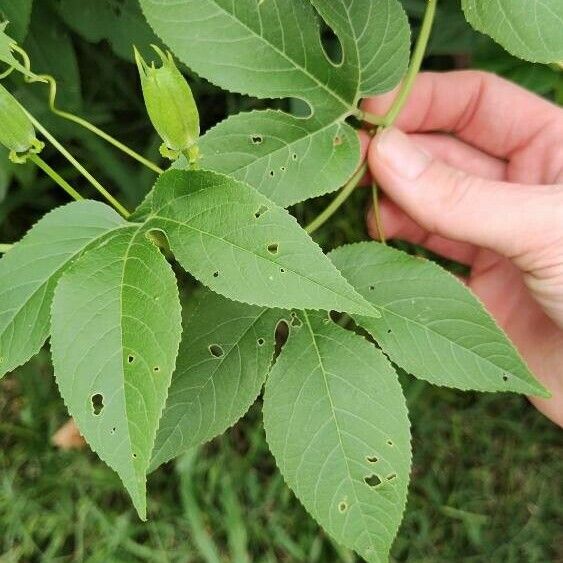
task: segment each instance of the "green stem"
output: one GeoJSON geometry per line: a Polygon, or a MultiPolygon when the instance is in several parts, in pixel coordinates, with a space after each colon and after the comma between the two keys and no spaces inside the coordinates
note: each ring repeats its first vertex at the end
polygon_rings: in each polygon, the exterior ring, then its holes
{"type": "Polygon", "coordinates": [[[432,29],[436,11],[437,0],[427,0],[427,4],[420,31],[407,73],[396,98],[395,98],[391,107],[385,116],[385,126],[389,127],[394,123],[407,101],[417,76],[420,70],[432,29]]]}
{"type": "Polygon", "coordinates": [[[107,189],[102,186],[64,147],[50,134],[48,130],[43,127],[40,122],[36,119],[24,108],[27,115],[34,125],[42,134],[90,183],[122,216],[126,218],[130,215],[126,208],[109,193],[107,189]]]}
{"type": "MultiPolygon", "coordinates": [[[[57,93],[57,83],[53,76],[45,74],[37,75],[33,78],[29,76],[24,77],[26,81],[32,83],[34,82],[47,83],[49,87],[49,106],[51,111],[58,116],[73,122],[88,130],[101,138],[132,158],[158,174],[162,174],[163,170],[155,164],[132,149],[111,136],[85,119],[71,113],[58,109],[55,104],[57,93]]],[[[16,45],[13,47],[22,57],[25,68],[31,72],[31,61],[25,50],[16,45]]]]}
{"type": "Polygon", "coordinates": [[[74,200],[78,201],[83,199],[81,195],[65,180],[38,155],[33,153],[30,153],[27,158],[33,162],[42,170],[56,183],[71,196],[74,200]]]}
{"type": "Polygon", "coordinates": [[[379,191],[377,183],[374,180],[372,183],[372,203],[373,207],[374,219],[377,230],[378,235],[381,243],[386,244],[386,238],[384,229],[381,217],[379,201],[379,191]]]}
{"type": "Polygon", "coordinates": [[[385,116],[380,116],[363,110],[357,109],[355,116],[360,120],[367,123],[377,126],[384,126],[386,122],[385,121],[385,116]]]}
{"type": "Polygon", "coordinates": [[[308,225],[304,229],[310,234],[311,234],[324,224],[341,206],[348,198],[357,186],[367,171],[367,164],[365,161],[358,169],[329,205],[308,225]]]}
{"type": "Polygon", "coordinates": [[[365,122],[378,126],[388,127],[393,125],[404,106],[414,85],[415,80],[420,70],[430,36],[436,12],[437,0],[427,0],[427,5],[417,42],[411,60],[408,70],[400,89],[390,108],[387,113],[383,116],[376,115],[369,112],[358,110],[356,116],[365,122]]]}
{"type": "MultiPolygon", "coordinates": [[[[387,114],[383,117],[359,110],[358,117],[361,113],[363,120],[378,126],[377,131],[393,125],[404,106],[414,85],[415,80],[420,70],[430,36],[436,12],[437,0],[427,0],[427,5],[417,42],[411,60],[407,73],[400,89],[387,114]]],[[[367,170],[367,165],[365,161],[354,175],[325,210],[320,213],[305,229],[310,235],[322,225],[335,213],[351,194],[367,170]]],[[[382,229],[378,201],[376,197],[377,192],[372,192],[374,197],[374,215],[377,215],[376,220],[378,224],[378,229],[382,229]]],[[[379,231],[383,242],[384,240],[383,232],[379,231]]]]}
{"type": "Polygon", "coordinates": [[[165,171],[130,148],[86,120],[78,116],[58,109],[53,106],[51,109],[57,115],[61,117],[74,122],[80,125],[90,131],[140,163],[157,174],[161,174],[165,171]]]}
{"type": "Polygon", "coordinates": [[[9,251],[13,246],[12,244],[0,244],[0,253],[5,253],[9,251]]]}

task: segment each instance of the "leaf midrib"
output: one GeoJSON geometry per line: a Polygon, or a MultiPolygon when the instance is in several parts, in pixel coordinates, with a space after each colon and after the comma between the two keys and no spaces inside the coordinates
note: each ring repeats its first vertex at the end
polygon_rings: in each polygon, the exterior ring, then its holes
{"type": "MultiPolygon", "coordinates": [[[[190,229],[201,235],[205,235],[220,241],[248,254],[261,259],[269,264],[274,264],[280,267],[280,264],[270,259],[238,245],[226,239],[209,232],[198,229],[184,222],[158,215],[162,208],[154,214],[152,217],[165,221],[190,229]]],[[[284,269],[303,279],[304,279],[321,288],[330,292],[339,298],[351,301],[358,305],[365,307],[365,304],[359,303],[355,300],[337,293],[336,291],[305,275],[297,272],[291,268],[283,265],[284,269]]],[[[181,196],[181,198],[189,198],[189,196],[181,196]]],[[[351,290],[355,291],[353,287],[350,285],[351,290]]],[[[360,294],[358,295],[364,299],[360,294]]],[[[345,278],[342,279],[346,282],[345,278]]]]}
{"type": "MultiPolygon", "coordinates": [[[[266,160],[280,152],[285,151],[291,146],[296,143],[302,142],[304,139],[318,135],[335,126],[342,126],[345,114],[336,118],[327,124],[313,131],[302,129],[305,135],[299,137],[272,151],[258,157],[249,164],[243,165],[229,171],[229,175],[234,174],[249,168],[262,160],[266,160]]],[[[249,114],[257,114],[262,113],[258,109],[249,114]]],[[[265,114],[273,111],[271,110],[263,110],[265,114]]],[[[289,117],[295,117],[288,114],[283,114],[289,117]]],[[[246,153],[252,156],[256,155],[252,153],[246,153]]],[[[239,135],[244,135],[240,133],[236,133],[239,135]]],[[[203,155],[202,160],[206,156],[203,155]]],[[[309,121],[309,118],[304,119],[309,121]]]]}
{"type": "Polygon", "coordinates": [[[492,366],[498,371],[505,372],[509,371],[514,376],[523,383],[525,383],[533,387],[530,382],[527,381],[513,371],[513,369],[504,369],[497,365],[487,358],[477,353],[473,350],[467,347],[465,347],[443,335],[430,327],[410,318],[400,314],[390,309],[386,306],[378,305],[383,311],[401,319],[405,322],[414,324],[424,332],[429,332],[439,338],[454,346],[458,349],[468,352],[477,358],[492,366]]]}
{"type": "MultiPolygon", "coordinates": [[[[233,20],[242,26],[258,39],[270,47],[295,67],[300,70],[314,82],[340,103],[346,110],[348,112],[353,109],[353,105],[345,100],[339,95],[322,82],[314,75],[310,73],[307,69],[292,59],[283,51],[273,44],[266,41],[264,37],[260,35],[230,12],[221,6],[214,0],[208,0],[211,2],[233,20]]],[[[331,63],[325,54],[325,59],[329,65],[331,63]]]]}
{"type": "Polygon", "coordinates": [[[342,440],[341,433],[330,389],[327,378],[327,372],[324,366],[321,354],[317,344],[316,338],[308,316],[307,311],[303,311],[304,316],[319,363],[327,395],[329,399],[330,407],[333,420],[336,427],[340,449],[345,460],[348,478],[352,484],[352,489],[354,493],[355,500],[362,518],[364,530],[368,535],[371,547],[377,551],[377,547],[373,541],[371,534],[369,532],[370,528],[366,520],[366,516],[362,508],[362,504],[359,499],[356,490],[355,480],[352,476],[348,459],[342,440]]]}
{"type": "MultiPolygon", "coordinates": [[[[233,344],[226,354],[222,357],[215,368],[196,393],[194,393],[194,401],[214,377],[219,369],[248,333],[270,309],[266,307],[257,317],[256,316],[240,336],[233,344]]],[[[161,446],[156,453],[153,453],[152,457],[153,459],[157,458],[156,454],[161,452],[170,440],[173,433],[180,425],[180,424],[188,415],[184,414],[161,446]]],[[[213,424],[215,423],[216,415],[216,409],[214,412],[213,424]]],[[[198,429],[198,434],[201,429],[201,423],[198,429]]],[[[230,415],[232,408],[232,403],[229,412],[230,415]]]]}

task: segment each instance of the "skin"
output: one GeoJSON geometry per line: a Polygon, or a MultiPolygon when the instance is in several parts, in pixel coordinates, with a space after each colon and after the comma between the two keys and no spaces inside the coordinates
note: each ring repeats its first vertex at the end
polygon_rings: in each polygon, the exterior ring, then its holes
{"type": "MultiPolygon", "coordinates": [[[[536,376],[553,395],[550,399],[529,398],[535,406],[558,425],[563,426],[563,110],[517,86],[491,74],[472,71],[424,73],[419,75],[409,100],[393,128],[387,130],[370,141],[366,134],[363,138],[371,174],[384,192],[381,204],[382,223],[387,237],[404,239],[422,245],[439,254],[470,266],[472,271],[466,282],[510,337],[536,376]]],[[[365,110],[381,115],[389,108],[394,92],[365,101],[365,110]]],[[[368,226],[371,237],[377,238],[377,230],[371,209],[368,213],[368,226]]]]}

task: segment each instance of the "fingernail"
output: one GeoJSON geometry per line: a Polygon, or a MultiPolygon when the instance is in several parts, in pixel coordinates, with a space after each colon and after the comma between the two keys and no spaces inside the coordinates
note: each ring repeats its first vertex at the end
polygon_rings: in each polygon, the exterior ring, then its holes
{"type": "Polygon", "coordinates": [[[399,130],[394,128],[390,128],[385,130],[376,137],[376,150],[381,159],[397,174],[407,179],[415,179],[427,168],[431,161],[430,155],[410,140],[408,136],[399,130]]]}

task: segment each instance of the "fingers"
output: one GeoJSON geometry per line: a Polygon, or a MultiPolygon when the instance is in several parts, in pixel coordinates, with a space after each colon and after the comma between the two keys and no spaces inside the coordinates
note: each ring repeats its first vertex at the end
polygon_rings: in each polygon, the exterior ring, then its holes
{"type": "MultiPolygon", "coordinates": [[[[417,78],[408,102],[398,118],[396,125],[403,130],[409,132],[441,131],[454,133],[461,139],[496,157],[509,158],[511,154],[526,145],[540,133],[557,122],[559,130],[563,127],[561,113],[555,105],[515,85],[492,74],[475,71],[459,71],[444,73],[421,73],[417,78]]],[[[368,111],[381,115],[387,111],[394,97],[394,92],[364,101],[364,108],[368,111]]]]}
{"type": "MultiPolygon", "coordinates": [[[[387,198],[382,198],[380,204],[380,215],[383,226],[383,231],[388,239],[397,238],[423,246],[429,250],[444,257],[466,265],[471,266],[478,251],[476,247],[471,244],[453,241],[433,234],[420,226],[400,209],[397,205],[387,198]]],[[[366,217],[369,236],[375,239],[380,238],[372,207],[370,208],[366,217]]]]}
{"type": "MultiPolygon", "coordinates": [[[[435,133],[428,133],[426,134],[411,134],[410,136],[413,141],[435,157],[445,162],[451,166],[481,177],[494,180],[504,180],[506,176],[506,161],[490,156],[450,135],[435,133]]],[[[366,131],[359,130],[362,161],[365,157],[371,139],[366,131]]],[[[361,185],[371,185],[371,179],[369,174],[362,180],[361,185]]]]}
{"type": "Polygon", "coordinates": [[[438,133],[431,133],[429,134],[414,134],[410,135],[411,139],[418,145],[436,158],[455,168],[457,168],[463,171],[486,179],[502,181],[506,179],[506,162],[491,156],[475,148],[452,136],[438,133]]]}
{"type": "Polygon", "coordinates": [[[527,186],[483,179],[448,166],[417,145],[399,130],[390,128],[376,138],[370,147],[368,156],[371,172],[388,197],[419,225],[425,230],[440,237],[489,249],[514,259],[540,247],[544,241],[543,233],[548,229],[559,230],[562,219],[563,205],[561,190],[554,186],[527,186]]]}
{"type": "MultiPolygon", "coordinates": [[[[397,238],[421,245],[442,256],[466,265],[471,266],[478,250],[474,245],[449,240],[429,232],[419,225],[388,198],[382,197],[380,203],[380,212],[384,232],[388,238],[397,238]]],[[[449,135],[434,134],[413,134],[409,137],[419,146],[437,158],[456,168],[492,180],[503,180],[506,172],[505,162],[489,156],[482,152],[449,135]]],[[[372,210],[367,215],[368,232],[372,238],[379,239],[379,234],[372,210]]]]}

